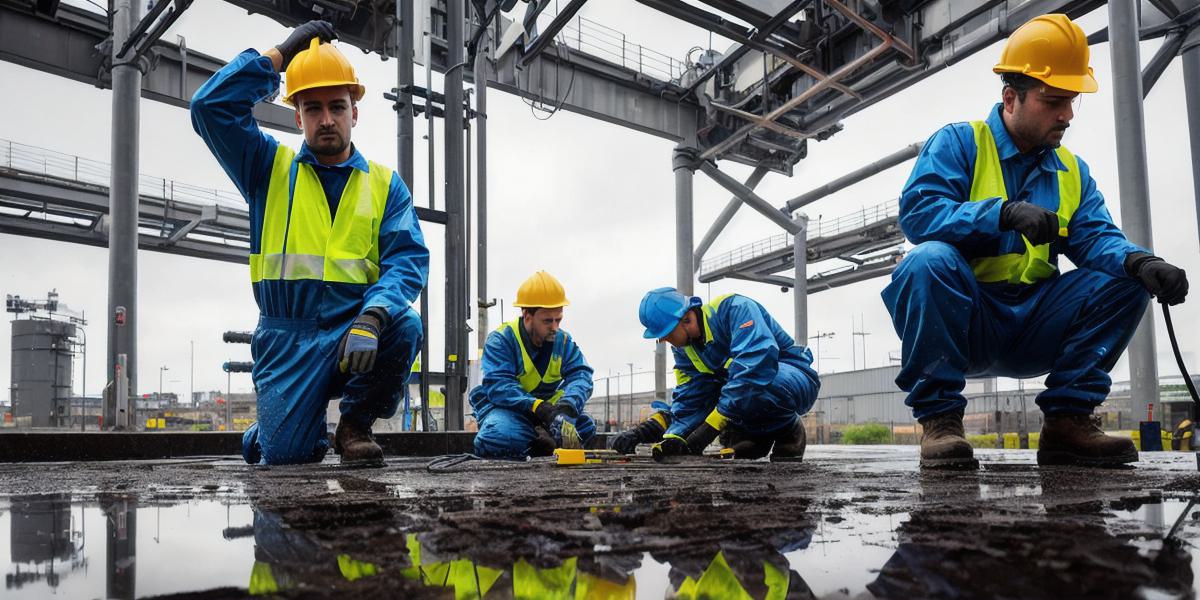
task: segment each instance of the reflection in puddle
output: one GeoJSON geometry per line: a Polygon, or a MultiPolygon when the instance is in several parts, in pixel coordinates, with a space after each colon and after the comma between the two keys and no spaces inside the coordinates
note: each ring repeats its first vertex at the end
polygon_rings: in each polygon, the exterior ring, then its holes
{"type": "Polygon", "coordinates": [[[211,499],[170,506],[142,505],[133,497],[101,495],[87,501],[73,500],[69,494],[42,496],[15,496],[0,500],[0,533],[9,531],[9,544],[0,543],[0,563],[7,571],[2,596],[39,597],[49,596],[126,598],[227,586],[244,587],[250,576],[254,539],[235,534],[251,524],[252,514],[250,507],[229,505],[211,499]]]}

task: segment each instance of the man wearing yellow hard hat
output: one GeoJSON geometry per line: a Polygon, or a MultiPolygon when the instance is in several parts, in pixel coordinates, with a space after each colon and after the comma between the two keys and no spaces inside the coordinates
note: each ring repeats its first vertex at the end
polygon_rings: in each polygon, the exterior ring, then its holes
{"type": "Polygon", "coordinates": [[[519,287],[515,306],[521,308],[521,316],[502,325],[488,336],[482,356],[482,383],[470,392],[470,402],[480,426],[474,444],[476,455],[487,458],[520,459],[525,457],[550,455],[556,447],[583,448],[595,435],[595,423],[583,410],[593,391],[593,372],[573,338],[560,328],[564,307],[569,304],[562,284],[547,272],[539,270],[519,287]]]}
{"type": "Polygon", "coordinates": [[[282,464],[322,461],[328,447],[325,414],[329,398],[342,396],[335,446],[343,462],[379,462],[383,452],[370,434],[373,421],[394,415],[408,373],[421,342],[421,321],[411,305],[427,281],[429,256],[407,186],[392,169],[368,160],[351,144],[351,131],[358,119],[357,103],[366,92],[347,59],[330,43],[336,36],[329,22],[311,21],[295,29],[284,42],[261,53],[246,49],[198,90],[191,103],[192,124],[248,202],[250,223],[250,277],[261,317],[252,344],[258,420],[243,437],[243,455],[249,463],[282,464]],[[284,102],[296,108],[296,123],[306,138],[298,152],[260,131],[252,113],[254,105],[276,95],[282,72],[287,72],[284,102]]]}
{"type": "Polygon", "coordinates": [[[1099,89],[1090,66],[1086,34],[1064,14],[1047,14],[1033,19],[1012,33],[994,70],[1002,79],[1002,97],[985,120],[950,124],[927,141],[900,198],[899,224],[913,247],[895,271],[882,295],[903,343],[901,371],[896,381],[923,427],[921,466],[971,469],[978,465],[963,430],[965,376],[989,375],[1024,378],[1049,374],[1037,402],[1044,412],[1038,464],[1118,465],[1138,460],[1131,440],[1105,435],[1090,419],[1094,409],[1106,399],[1112,382],[1108,374],[1126,347],[1152,295],[1169,305],[1183,302],[1188,288],[1184,272],[1128,241],[1113,222],[1086,162],[1061,145],[1080,95],[1099,89]],[[1078,267],[1064,274],[1058,270],[1059,254],[1078,267]]]}

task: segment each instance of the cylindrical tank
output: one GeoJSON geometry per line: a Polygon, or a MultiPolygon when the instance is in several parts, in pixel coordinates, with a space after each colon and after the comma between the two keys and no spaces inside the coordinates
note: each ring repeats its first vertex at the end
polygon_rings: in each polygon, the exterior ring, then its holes
{"type": "Polygon", "coordinates": [[[71,407],[73,371],[73,340],[77,334],[77,326],[73,323],[39,318],[12,320],[12,348],[11,393],[13,413],[18,426],[54,427],[67,425],[71,407]]]}

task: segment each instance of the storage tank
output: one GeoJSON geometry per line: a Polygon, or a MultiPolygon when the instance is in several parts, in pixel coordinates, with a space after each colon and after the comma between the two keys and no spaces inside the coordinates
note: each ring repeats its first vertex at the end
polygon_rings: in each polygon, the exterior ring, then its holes
{"type": "Polygon", "coordinates": [[[74,323],[38,317],[12,320],[11,397],[14,420],[19,427],[52,427],[67,426],[71,408],[73,369],[73,341],[77,334],[77,327],[74,323]]]}

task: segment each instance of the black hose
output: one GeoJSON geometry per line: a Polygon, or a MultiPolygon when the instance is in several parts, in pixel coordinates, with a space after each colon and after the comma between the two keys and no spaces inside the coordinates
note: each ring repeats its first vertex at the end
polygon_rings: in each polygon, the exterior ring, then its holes
{"type": "MultiPolygon", "coordinates": [[[[1160,303],[1175,359],[1180,372],[1184,379],[1185,385],[1193,400],[1192,411],[1192,428],[1193,432],[1192,441],[1193,449],[1195,449],[1196,439],[1196,428],[1197,422],[1200,417],[1200,397],[1184,362],[1181,354],[1170,314],[1169,306],[1165,303],[1160,303]]],[[[1200,470],[1200,451],[1196,451],[1197,469],[1200,470]]]]}

